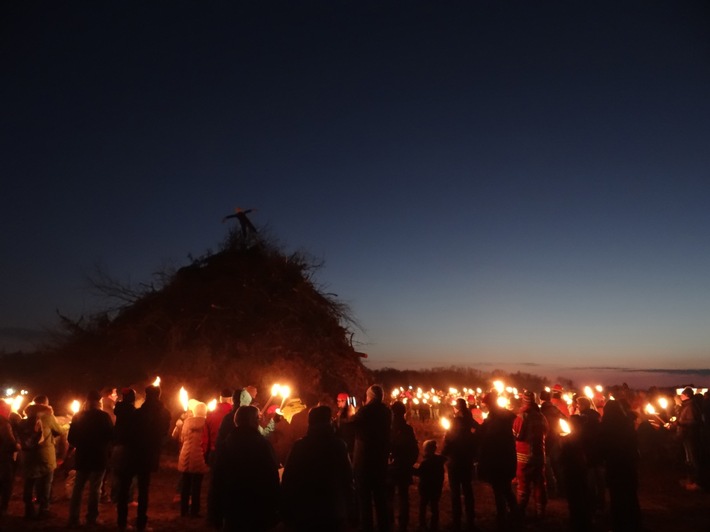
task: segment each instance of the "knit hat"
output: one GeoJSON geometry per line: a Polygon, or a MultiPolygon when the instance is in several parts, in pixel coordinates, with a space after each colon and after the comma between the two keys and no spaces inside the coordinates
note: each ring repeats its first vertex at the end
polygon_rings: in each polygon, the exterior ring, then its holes
{"type": "Polygon", "coordinates": [[[240,391],[239,401],[239,405],[242,406],[246,406],[250,405],[253,399],[253,397],[246,388],[240,391]]]}
{"type": "Polygon", "coordinates": [[[221,399],[222,398],[228,398],[232,397],[233,392],[232,390],[228,388],[223,388],[220,394],[221,399]]]}
{"type": "Polygon", "coordinates": [[[347,393],[341,392],[342,393],[338,393],[336,399],[339,400],[343,400],[347,401],[348,397],[349,397],[347,393]]]}
{"type": "Polygon", "coordinates": [[[366,395],[369,400],[377,400],[382,401],[384,395],[384,391],[380,385],[375,384],[371,386],[367,389],[366,395]]]}
{"type": "Polygon", "coordinates": [[[526,389],[521,396],[522,404],[523,407],[533,405],[531,404],[536,404],[536,401],[534,392],[527,390],[526,389]]]}

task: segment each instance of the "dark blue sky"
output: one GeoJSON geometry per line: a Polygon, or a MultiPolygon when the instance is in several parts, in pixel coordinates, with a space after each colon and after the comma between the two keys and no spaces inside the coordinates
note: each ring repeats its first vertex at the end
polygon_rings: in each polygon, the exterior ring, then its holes
{"type": "MultiPolygon", "coordinates": [[[[317,280],[351,306],[364,331],[357,334],[372,366],[423,367],[458,364],[567,376],[589,367],[678,370],[707,368],[710,357],[710,42],[708,8],[701,3],[655,2],[470,3],[444,6],[433,2],[328,2],[161,3],[100,5],[56,2],[33,8],[22,3],[3,7],[3,194],[0,287],[0,341],[13,349],[19,336],[56,324],[55,308],[73,317],[98,307],[84,280],[98,262],[121,281],[148,282],[152,272],[217,247],[227,231],[219,220],[238,206],[257,208],[251,219],[274,234],[288,249],[304,249],[326,262],[317,280]]],[[[653,373],[655,380],[695,378],[653,373]]]]}

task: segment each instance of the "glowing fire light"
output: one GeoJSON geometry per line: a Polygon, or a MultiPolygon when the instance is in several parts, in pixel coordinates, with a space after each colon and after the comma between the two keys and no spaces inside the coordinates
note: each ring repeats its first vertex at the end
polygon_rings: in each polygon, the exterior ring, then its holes
{"type": "Polygon", "coordinates": [[[668,406],[668,399],[664,397],[660,397],[658,400],[658,403],[661,408],[665,410],[668,406]]]}
{"type": "Polygon", "coordinates": [[[596,385],[595,389],[596,389],[597,392],[602,393],[603,391],[603,387],[600,385],[596,385]]]}
{"type": "Polygon", "coordinates": [[[594,398],[594,394],[591,387],[587,386],[585,386],[584,391],[585,396],[590,399],[592,399],[594,398]]]}
{"type": "Polygon", "coordinates": [[[189,406],[189,399],[187,390],[183,387],[181,387],[179,393],[179,400],[182,407],[184,411],[187,411],[189,406]]]}
{"type": "Polygon", "coordinates": [[[440,419],[440,423],[443,429],[447,431],[449,430],[451,426],[451,422],[447,418],[443,417],[440,419]]]}
{"type": "Polygon", "coordinates": [[[208,411],[210,411],[211,412],[216,410],[217,403],[217,399],[216,398],[209,401],[209,403],[207,405],[208,411]]]}
{"type": "Polygon", "coordinates": [[[392,390],[391,395],[392,398],[395,399],[400,395],[400,390],[397,388],[396,388],[392,390]]]}
{"type": "Polygon", "coordinates": [[[499,407],[503,408],[507,408],[510,403],[509,399],[505,397],[501,396],[497,398],[497,403],[499,407]]]}
{"type": "Polygon", "coordinates": [[[161,383],[161,379],[158,375],[152,384],[152,386],[157,387],[159,387],[161,383]]]}
{"type": "Polygon", "coordinates": [[[560,421],[560,427],[562,435],[567,435],[571,433],[571,429],[566,419],[560,418],[559,423],[560,421]]]}
{"type": "Polygon", "coordinates": [[[505,386],[503,382],[499,380],[492,382],[494,388],[498,394],[501,394],[505,388],[505,386]]]}
{"type": "Polygon", "coordinates": [[[656,415],[656,411],[654,407],[649,403],[648,403],[645,408],[645,410],[648,414],[652,415],[656,415]]]}
{"type": "Polygon", "coordinates": [[[280,394],[281,385],[279,384],[273,384],[271,390],[271,396],[274,397],[280,394]]]}
{"type": "Polygon", "coordinates": [[[286,401],[290,395],[291,391],[290,387],[286,385],[287,386],[281,386],[280,391],[280,395],[282,396],[282,400],[281,404],[279,408],[283,408],[284,405],[286,401]]]}
{"type": "Polygon", "coordinates": [[[73,400],[70,407],[72,414],[75,414],[79,412],[81,407],[81,403],[77,400],[73,400]]]}

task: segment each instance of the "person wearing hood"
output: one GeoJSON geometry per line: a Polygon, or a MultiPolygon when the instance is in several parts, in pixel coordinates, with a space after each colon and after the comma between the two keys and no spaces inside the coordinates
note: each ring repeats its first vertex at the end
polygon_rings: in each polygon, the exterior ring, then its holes
{"type": "Polygon", "coordinates": [[[180,435],[181,448],[178,459],[178,470],[182,473],[180,505],[182,518],[188,515],[198,517],[200,513],[200,504],[202,480],[208,469],[203,450],[202,443],[203,433],[206,429],[206,422],[207,406],[202,402],[197,402],[193,408],[194,415],[186,418],[183,423],[180,435]]]}
{"type": "Polygon", "coordinates": [[[33,430],[35,426],[42,432],[38,441],[32,448],[24,448],[21,452],[21,458],[24,480],[23,499],[25,507],[25,518],[48,518],[53,516],[49,510],[52,484],[54,472],[57,466],[55,440],[63,432],[55,417],[46,395],[38,395],[25,409],[24,414],[27,418],[22,420],[21,424],[33,430]],[[37,513],[33,500],[34,496],[39,506],[37,513]]]}
{"type": "Polygon", "coordinates": [[[90,391],[88,395],[83,409],[74,416],[71,422],[68,435],[68,443],[75,448],[76,475],[71,498],[69,516],[69,527],[78,527],[82,493],[87,480],[89,483],[89,491],[86,521],[89,526],[96,524],[99,512],[99,502],[101,485],[106,471],[113,433],[113,423],[109,414],[101,409],[101,395],[96,391],[90,391]]]}
{"type": "Polygon", "coordinates": [[[284,469],[282,481],[282,497],[284,508],[284,519],[289,530],[297,531],[326,530],[335,532],[344,530],[347,524],[349,503],[353,492],[353,474],[345,442],[336,436],[331,421],[331,409],[327,406],[318,406],[311,409],[308,415],[308,428],[306,436],[296,441],[293,446],[284,469]]]}

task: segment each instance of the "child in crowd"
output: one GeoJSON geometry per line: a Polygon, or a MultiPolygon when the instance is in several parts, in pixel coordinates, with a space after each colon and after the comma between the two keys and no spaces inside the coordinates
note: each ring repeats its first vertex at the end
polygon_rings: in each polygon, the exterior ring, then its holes
{"type": "Polygon", "coordinates": [[[421,530],[438,531],[439,513],[439,501],[441,496],[444,479],[444,470],[446,458],[436,453],[437,445],[435,440],[426,440],[423,445],[423,460],[415,471],[415,475],[419,477],[419,494],[420,498],[419,519],[421,530]],[[431,511],[431,517],[430,526],[427,528],[426,519],[427,506],[429,506],[431,511]]]}

